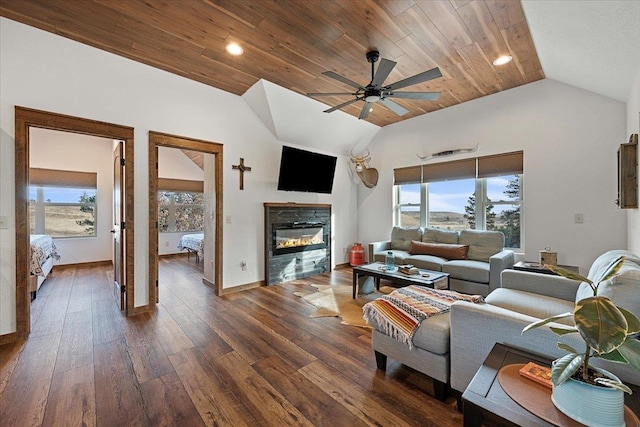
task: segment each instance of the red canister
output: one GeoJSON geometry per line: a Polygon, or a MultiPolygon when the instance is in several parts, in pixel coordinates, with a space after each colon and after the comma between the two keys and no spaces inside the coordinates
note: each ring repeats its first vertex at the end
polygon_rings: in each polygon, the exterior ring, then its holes
{"type": "Polygon", "coordinates": [[[350,264],[352,267],[361,265],[365,263],[365,258],[364,249],[361,243],[354,243],[351,249],[350,254],[350,264]]]}

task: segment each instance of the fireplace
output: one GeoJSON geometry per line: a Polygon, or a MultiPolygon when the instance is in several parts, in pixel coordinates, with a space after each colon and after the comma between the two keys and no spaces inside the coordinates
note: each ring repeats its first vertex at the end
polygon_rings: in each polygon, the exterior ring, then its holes
{"type": "Polygon", "coordinates": [[[315,204],[279,203],[265,203],[265,281],[267,285],[271,285],[322,273],[331,270],[331,206],[315,204]]]}
{"type": "Polygon", "coordinates": [[[273,251],[273,255],[278,255],[326,248],[329,233],[324,231],[323,223],[311,222],[295,222],[293,223],[281,223],[273,225],[273,236],[272,241],[273,251]]]}

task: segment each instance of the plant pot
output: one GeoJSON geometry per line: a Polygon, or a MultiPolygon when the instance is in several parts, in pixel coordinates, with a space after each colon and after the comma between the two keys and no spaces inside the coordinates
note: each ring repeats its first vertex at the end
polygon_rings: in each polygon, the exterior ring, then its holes
{"type": "MultiPolygon", "coordinates": [[[[593,385],[572,378],[553,388],[551,398],[554,405],[567,416],[587,426],[624,427],[624,391],[617,389],[593,385]]],[[[590,367],[615,380],[619,380],[616,376],[603,369],[590,367]]]]}

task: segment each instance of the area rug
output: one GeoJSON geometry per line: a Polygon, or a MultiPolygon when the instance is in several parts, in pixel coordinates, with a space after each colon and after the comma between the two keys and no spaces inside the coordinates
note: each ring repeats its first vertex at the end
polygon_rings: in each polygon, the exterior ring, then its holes
{"type": "Polygon", "coordinates": [[[317,290],[308,292],[300,291],[294,292],[294,295],[301,297],[307,302],[313,305],[318,309],[309,316],[313,318],[320,317],[340,317],[342,324],[366,328],[371,328],[364,319],[362,307],[367,303],[396,289],[388,286],[381,286],[379,291],[359,295],[356,299],[352,299],[352,286],[348,285],[315,285],[310,285],[317,290]]]}

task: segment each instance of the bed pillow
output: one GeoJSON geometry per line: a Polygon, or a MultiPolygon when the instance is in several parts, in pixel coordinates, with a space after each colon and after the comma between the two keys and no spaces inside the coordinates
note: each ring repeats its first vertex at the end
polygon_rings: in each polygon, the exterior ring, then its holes
{"type": "Polygon", "coordinates": [[[436,256],[450,260],[463,260],[467,259],[467,254],[469,249],[469,245],[453,244],[431,243],[416,241],[412,241],[409,253],[412,255],[429,255],[436,256]]]}

